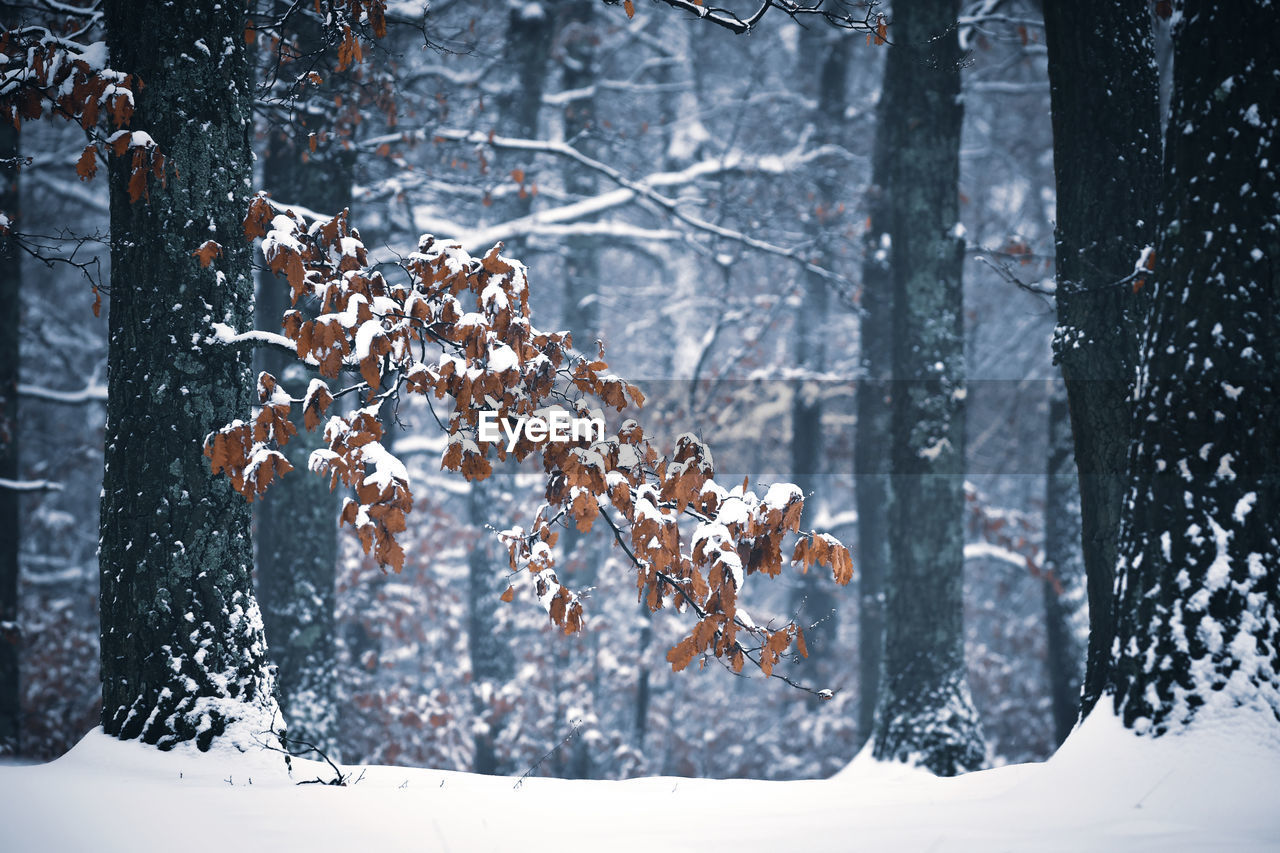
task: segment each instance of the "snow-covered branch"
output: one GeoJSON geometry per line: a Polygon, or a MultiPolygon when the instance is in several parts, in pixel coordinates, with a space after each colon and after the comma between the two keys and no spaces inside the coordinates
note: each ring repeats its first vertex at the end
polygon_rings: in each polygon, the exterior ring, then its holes
{"type": "Polygon", "coordinates": [[[60,491],[64,488],[61,483],[45,480],[14,480],[0,477],[0,489],[21,492],[56,491],[60,491]]]}
{"type": "MultiPolygon", "coordinates": [[[[772,8],[794,19],[819,17],[828,24],[839,28],[874,33],[876,28],[877,17],[874,10],[877,4],[873,2],[867,4],[865,14],[861,16],[835,11],[822,0],[810,2],[795,2],[791,0],[762,0],[754,12],[748,15],[743,15],[732,10],[707,4],[702,0],[656,0],[677,9],[685,11],[707,22],[729,30],[736,34],[749,33],[772,8]]],[[[604,0],[611,5],[617,5],[620,0],[604,0]]]]}
{"type": "Polygon", "coordinates": [[[296,344],[284,335],[265,331],[255,330],[239,333],[235,332],[230,326],[222,323],[212,323],[213,334],[208,337],[208,342],[229,345],[237,345],[244,344],[269,346],[283,349],[296,355],[296,344]]]}
{"type": "MultiPolygon", "coordinates": [[[[789,174],[815,161],[827,157],[852,157],[846,149],[832,144],[805,149],[802,145],[782,154],[756,156],[733,151],[719,157],[706,158],[677,171],[655,173],[639,179],[631,179],[615,167],[587,155],[565,142],[516,138],[459,129],[437,129],[430,134],[433,141],[450,141],[487,146],[500,150],[550,154],[569,159],[612,180],[619,189],[481,229],[459,228],[457,223],[431,219],[416,219],[417,227],[456,239],[470,249],[482,249],[504,239],[529,234],[541,226],[570,222],[642,199],[697,232],[736,242],[760,252],[789,259],[825,279],[847,283],[844,277],[807,259],[800,249],[786,247],[684,212],[681,201],[659,190],[689,185],[699,180],[732,173],[779,175],[789,174]]],[[[363,146],[375,148],[383,144],[413,138],[403,133],[365,140],[363,146]]],[[[418,131],[411,136],[425,137],[425,132],[418,131]]],[[[692,239],[692,233],[685,232],[684,239],[692,239]]]]}
{"type": "Polygon", "coordinates": [[[29,384],[18,384],[17,389],[19,396],[54,403],[70,405],[77,405],[93,402],[105,402],[107,398],[107,387],[91,380],[84,388],[76,391],[62,391],[29,384]]]}

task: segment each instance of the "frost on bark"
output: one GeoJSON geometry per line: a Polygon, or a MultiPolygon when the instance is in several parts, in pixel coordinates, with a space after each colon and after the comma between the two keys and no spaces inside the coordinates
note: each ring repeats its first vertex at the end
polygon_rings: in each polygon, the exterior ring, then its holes
{"type": "MultiPolygon", "coordinates": [[[[263,498],[256,511],[257,586],[272,663],[276,668],[276,688],[290,739],[311,744],[334,756],[338,713],[335,695],[334,606],[340,500],[322,477],[297,475],[285,478],[263,498]]],[[[268,129],[262,169],[263,187],[282,203],[295,204],[329,217],[350,205],[355,155],[333,136],[332,120],[320,104],[304,103],[291,124],[268,129]],[[326,141],[312,152],[306,142],[312,132],[326,141]]],[[[291,307],[288,282],[265,269],[261,273],[257,303],[257,328],[276,332],[283,313],[291,307]]],[[[276,377],[290,397],[303,398],[315,373],[304,369],[292,355],[264,347],[258,354],[258,367],[276,377]]],[[[299,415],[294,421],[299,433],[282,451],[297,471],[307,471],[311,451],[326,446],[321,431],[306,431],[299,415]]],[[[305,54],[319,46],[319,26],[299,15],[300,47],[305,54]]],[[[315,100],[330,104],[341,88],[342,75],[327,73],[315,100]]]]}
{"type": "MultiPolygon", "coordinates": [[[[18,754],[20,745],[20,681],[21,633],[19,625],[19,492],[0,487],[0,756],[18,754]]],[[[19,480],[18,428],[19,328],[21,300],[21,258],[17,245],[0,232],[0,333],[0,479],[19,480]]],[[[19,155],[19,132],[9,121],[0,121],[0,213],[12,220],[18,215],[19,204],[17,159],[19,155]]]]}
{"type": "Polygon", "coordinates": [[[1058,323],[1053,349],[1066,381],[1080,482],[1083,548],[1091,623],[1083,699],[1085,714],[1094,705],[1105,683],[1114,629],[1111,598],[1131,430],[1130,390],[1148,292],[1125,283],[1143,247],[1153,241],[1160,166],[1158,87],[1147,4],[1089,0],[1079,4],[1047,3],[1044,8],[1053,118],[1056,186],[1056,257],[1058,323]]]}
{"type": "Polygon", "coordinates": [[[1280,305],[1280,113],[1280,78],[1273,63],[1276,29],[1274,10],[1255,2],[1228,7],[1204,2],[1186,2],[1174,31],[1175,73],[1149,325],[1141,341],[1129,486],[1122,522],[1116,584],[1117,621],[1110,689],[1127,727],[1157,735],[1181,727],[1195,717],[1245,705],[1268,709],[1280,721],[1280,621],[1277,617],[1280,577],[1280,479],[1280,380],[1277,347],[1280,305]]]}
{"type": "Polygon", "coordinates": [[[143,1],[107,3],[106,18],[112,65],[143,79],[130,129],[151,134],[168,158],[165,179],[149,178],[148,197],[130,202],[127,156],[111,163],[111,220],[112,242],[108,402],[100,541],[103,721],[107,733],[168,748],[191,739],[204,750],[220,735],[244,747],[270,728],[276,713],[260,615],[251,582],[250,508],[225,478],[213,476],[200,448],[205,437],[252,405],[248,357],[234,348],[201,344],[212,321],[246,329],[251,321],[250,247],[242,229],[251,173],[248,73],[244,44],[245,9],[237,3],[143,1]],[[205,270],[191,253],[210,238],[222,245],[222,258],[205,270]]]}
{"type": "Polygon", "coordinates": [[[1071,428],[1065,390],[1056,384],[1049,403],[1048,432],[1049,449],[1046,474],[1044,552],[1045,577],[1042,581],[1046,634],[1046,673],[1051,701],[1055,743],[1062,744],[1079,718],[1083,656],[1079,637],[1088,614],[1084,607],[1084,574],[1081,556],[1078,478],[1072,448],[1071,428]]]}
{"type": "Polygon", "coordinates": [[[960,131],[963,111],[960,102],[960,53],[954,25],[959,5],[955,0],[924,0],[897,9],[894,38],[886,61],[883,95],[889,145],[889,192],[894,290],[893,367],[898,383],[893,403],[892,494],[890,505],[891,565],[886,584],[884,676],[875,727],[874,753],[878,759],[911,762],[944,776],[978,768],[986,761],[983,738],[966,680],[963,631],[964,395],[962,283],[963,241],[957,228],[960,131]]]}

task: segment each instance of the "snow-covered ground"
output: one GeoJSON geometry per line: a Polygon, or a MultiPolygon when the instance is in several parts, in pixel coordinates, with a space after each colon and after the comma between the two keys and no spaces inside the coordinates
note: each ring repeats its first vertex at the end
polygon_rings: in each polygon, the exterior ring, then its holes
{"type": "MultiPolygon", "coordinates": [[[[620,782],[506,779],[430,770],[370,766],[351,788],[298,785],[284,776],[276,754],[166,753],[92,732],[64,758],[42,766],[0,767],[0,850],[9,851],[101,850],[162,851],[412,850],[417,851],[711,851],[732,850],[983,851],[1280,851],[1280,731],[1272,720],[1239,714],[1181,735],[1152,740],[1129,735],[1112,716],[1094,714],[1047,764],[1007,766],[950,780],[860,757],[832,780],[791,782],[651,778],[620,782]]],[[[323,765],[297,761],[293,780],[332,773],[323,765]]]]}

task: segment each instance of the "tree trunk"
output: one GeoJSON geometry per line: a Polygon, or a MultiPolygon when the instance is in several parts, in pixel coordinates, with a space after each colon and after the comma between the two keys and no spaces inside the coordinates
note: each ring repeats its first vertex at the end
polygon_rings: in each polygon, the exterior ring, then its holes
{"type": "Polygon", "coordinates": [[[879,100],[872,156],[872,181],[867,194],[868,225],[862,267],[860,346],[861,377],[856,387],[855,495],[858,529],[859,611],[859,686],[858,735],[864,741],[872,736],[882,673],[884,642],[884,579],[891,561],[888,510],[890,499],[890,453],[892,441],[892,365],[893,281],[891,258],[891,212],[887,194],[891,116],[886,115],[886,98],[879,100]]]}
{"type": "MultiPolygon", "coordinates": [[[[572,333],[575,347],[587,355],[595,355],[594,341],[601,336],[599,317],[599,267],[594,238],[575,237],[567,240],[565,258],[565,325],[572,333]]],[[[567,91],[583,89],[597,83],[596,52],[599,36],[593,25],[595,6],[589,3],[569,4],[561,16],[563,66],[562,87],[567,91]]],[[[574,99],[564,109],[564,138],[591,157],[596,155],[595,94],[574,99]]],[[[598,191],[595,172],[573,163],[567,167],[564,177],[566,190],[573,196],[590,197],[598,191]]]]}
{"type": "Polygon", "coordinates": [[[1067,400],[1060,385],[1056,385],[1049,404],[1048,428],[1049,448],[1046,480],[1044,566],[1047,574],[1042,583],[1046,631],[1046,673],[1050,691],[1056,743],[1061,745],[1079,718],[1081,681],[1081,656],[1075,630],[1082,601],[1080,586],[1082,582],[1078,479],[1071,447],[1072,439],[1067,400]]]}
{"type": "Polygon", "coordinates": [[[894,375],[903,381],[894,396],[892,461],[894,477],[890,508],[891,568],[886,584],[885,674],[875,728],[875,755],[881,759],[913,762],[943,776],[979,768],[986,760],[983,739],[966,681],[963,632],[964,392],[962,270],[964,245],[958,231],[959,146],[963,112],[960,100],[960,54],[955,28],[959,0],[922,0],[896,10],[894,42],[887,57],[883,95],[891,155],[889,185],[895,313],[893,355],[894,375]]]}
{"type": "MultiPolygon", "coordinates": [[[[499,598],[506,587],[506,557],[488,529],[501,523],[493,516],[494,500],[501,489],[494,483],[508,477],[499,466],[490,480],[471,483],[468,505],[468,518],[477,539],[468,561],[469,642],[475,715],[482,724],[474,728],[474,772],[485,774],[507,772],[496,748],[495,737],[504,720],[493,700],[512,675],[514,665],[506,636],[500,626],[499,609],[506,606],[499,598]]],[[[513,83],[499,100],[500,132],[523,138],[535,138],[554,26],[550,11],[540,3],[512,5],[509,16],[506,49],[515,70],[513,83]]],[[[526,193],[494,205],[497,222],[528,213],[533,198],[526,193]]],[[[511,240],[504,250],[505,257],[522,258],[522,241],[511,240]]],[[[514,180],[504,173],[498,180],[514,180]]]]}
{"type": "MultiPolygon", "coordinates": [[[[595,341],[604,337],[600,327],[599,294],[600,265],[596,239],[589,237],[568,238],[564,253],[565,277],[565,326],[572,332],[575,348],[593,357],[597,350],[595,341]]],[[[596,55],[599,39],[594,3],[572,3],[564,6],[557,19],[562,70],[561,86],[564,91],[582,90],[597,83],[596,55]]],[[[565,670],[559,684],[569,692],[580,691],[575,701],[583,703],[584,713],[596,714],[598,696],[597,645],[600,638],[596,631],[573,638],[559,638],[558,660],[565,670]]],[[[574,570],[567,582],[578,590],[596,586],[597,568],[601,560],[601,540],[598,530],[580,538],[572,525],[561,537],[567,563],[571,558],[574,570]]],[[[565,139],[590,156],[598,155],[594,94],[574,99],[565,106],[563,116],[565,139]]],[[[581,731],[567,751],[564,775],[573,778],[591,778],[595,773],[591,740],[581,731]]],[[[567,165],[563,178],[566,190],[575,197],[595,196],[598,184],[595,173],[574,163],[567,165]]]]}
{"type": "MultiPolygon", "coordinates": [[[[823,471],[822,397],[826,387],[819,379],[805,378],[795,383],[792,405],[791,468],[793,481],[807,495],[805,524],[811,527],[823,500],[820,475],[823,471]]],[[[830,575],[815,571],[804,573],[796,590],[796,621],[805,626],[810,668],[817,679],[824,683],[834,675],[835,650],[839,627],[836,585],[830,575]]],[[[811,46],[815,52],[804,51],[805,69],[810,67],[815,54],[821,58],[816,91],[819,112],[814,118],[818,131],[815,144],[839,143],[846,100],[846,77],[849,40],[820,31],[810,38],[802,38],[802,45],[811,46]]],[[[829,297],[825,279],[811,271],[803,277],[804,294],[795,317],[794,350],[795,365],[808,377],[821,373],[827,367],[825,342],[829,297]]],[[[842,171],[830,166],[821,166],[813,215],[819,263],[830,264],[834,255],[830,250],[841,218],[837,212],[843,190],[842,171]]]]}
{"type": "MultiPolygon", "coordinates": [[[[327,480],[307,472],[310,453],[325,444],[321,428],[309,433],[296,417],[297,435],[283,450],[296,472],[276,484],[256,507],[257,583],[272,663],[277,667],[276,685],[290,737],[316,746],[334,756],[339,712],[335,696],[334,605],[340,497],[330,491],[327,480]]],[[[355,153],[344,149],[323,109],[301,112],[293,125],[269,130],[263,165],[263,186],[280,202],[296,204],[325,215],[335,215],[350,205],[355,153]],[[326,140],[312,153],[306,144],[307,133],[326,134],[326,140]]],[[[313,374],[302,367],[296,358],[272,348],[258,352],[258,368],[273,374],[290,397],[304,397],[313,374]]],[[[257,309],[257,328],[276,331],[291,302],[286,282],[264,269],[260,275],[257,309]]],[[[331,83],[338,75],[330,75],[322,86],[328,103],[342,88],[331,83]]],[[[300,34],[304,53],[317,46],[319,32],[300,34]]]]}
{"type": "Polygon", "coordinates": [[[1116,589],[1116,640],[1109,686],[1126,727],[1155,734],[1178,729],[1198,715],[1214,715],[1242,705],[1266,709],[1280,722],[1280,477],[1276,476],[1280,450],[1280,239],[1277,235],[1280,155],[1276,115],[1280,86],[1272,61],[1278,32],[1273,10],[1262,4],[1220,5],[1187,0],[1174,33],[1174,80],[1152,293],[1152,312],[1140,346],[1129,489],[1122,519],[1116,589]]]}
{"type": "MultiPolygon", "coordinates": [[[[19,491],[0,486],[0,757],[19,754],[21,722],[20,662],[22,635],[19,623],[19,544],[20,538],[19,491]]],[[[0,313],[0,479],[20,480],[18,433],[18,393],[20,354],[20,322],[22,299],[21,258],[19,249],[10,238],[0,232],[0,305],[6,306],[0,313]]],[[[20,154],[18,130],[9,121],[0,121],[0,212],[12,222],[18,219],[20,203],[17,161],[20,154]]]]}
{"type": "Polygon", "coordinates": [[[469,607],[468,634],[471,663],[471,685],[477,724],[474,728],[474,773],[495,774],[512,770],[500,760],[495,741],[504,721],[496,696],[513,676],[514,664],[498,608],[505,606],[499,599],[507,585],[504,556],[487,525],[496,524],[497,518],[491,519],[498,490],[491,479],[471,482],[468,509],[476,541],[469,555],[468,594],[469,607]]]}
{"type": "Polygon", "coordinates": [[[1131,433],[1131,384],[1147,293],[1118,282],[1131,272],[1143,246],[1153,243],[1160,164],[1158,87],[1147,4],[1087,0],[1082,4],[1044,3],[1053,121],[1057,202],[1056,264],[1058,321],[1053,348],[1066,382],[1080,483],[1083,552],[1088,584],[1090,635],[1082,703],[1085,714],[1092,708],[1105,684],[1114,631],[1112,605],[1113,579],[1131,433]]]}
{"type": "Polygon", "coordinates": [[[168,159],[165,180],[149,179],[149,199],[129,201],[129,157],[111,158],[112,245],[108,403],[100,541],[103,707],[106,733],[168,747],[193,739],[202,750],[223,734],[245,747],[274,725],[276,714],[260,616],[251,581],[250,508],[225,477],[214,477],[200,449],[205,435],[247,412],[252,402],[248,355],[204,341],[211,321],[247,329],[252,319],[251,249],[241,229],[251,174],[248,72],[244,42],[245,8],[242,3],[115,2],[105,6],[112,67],[141,77],[131,128],[151,134],[168,159]],[[191,253],[209,238],[222,245],[222,259],[205,270],[191,253]]]}

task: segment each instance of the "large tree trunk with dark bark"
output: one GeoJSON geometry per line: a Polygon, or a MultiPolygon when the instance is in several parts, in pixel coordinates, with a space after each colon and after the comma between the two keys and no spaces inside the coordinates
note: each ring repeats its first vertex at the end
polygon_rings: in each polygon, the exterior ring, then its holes
{"type": "Polygon", "coordinates": [[[251,581],[250,508],[225,477],[214,477],[201,451],[205,435],[247,412],[252,402],[248,354],[206,341],[211,322],[222,322],[243,330],[252,323],[250,250],[242,228],[251,171],[248,71],[244,40],[245,8],[235,2],[177,4],[153,0],[107,3],[106,19],[112,67],[141,78],[131,129],[151,134],[167,158],[164,181],[149,179],[148,197],[132,202],[128,192],[130,157],[113,158],[110,177],[112,247],[108,405],[100,540],[103,706],[103,725],[108,734],[169,747],[193,739],[202,750],[224,733],[244,746],[277,723],[260,616],[251,581]],[[210,238],[222,245],[222,258],[206,270],[191,253],[210,238]]]}
{"type": "Polygon", "coordinates": [[[894,292],[893,370],[899,382],[894,394],[892,459],[893,483],[890,506],[891,568],[886,581],[886,620],[884,677],[874,733],[874,753],[880,759],[912,762],[944,776],[979,768],[985,761],[985,746],[966,680],[963,627],[964,399],[962,240],[958,225],[959,146],[963,112],[960,100],[960,54],[955,28],[959,0],[923,0],[898,8],[884,76],[883,112],[889,147],[889,184],[894,292]]]}
{"type": "MultiPolygon", "coordinates": [[[[0,757],[19,754],[21,713],[20,668],[22,637],[19,621],[19,491],[0,485],[0,757]]],[[[20,354],[21,276],[21,255],[13,240],[0,232],[0,336],[0,479],[16,480],[20,478],[18,434],[18,392],[20,354]]],[[[10,122],[0,120],[0,213],[16,223],[20,206],[18,172],[19,132],[10,122]]]]}
{"type": "Polygon", "coordinates": [[[1080,483],[1083,552],[1087,578],[1091,626],[1082,704],[1085,714],[1095,704],[1105,682],[1114,631],[1112,590],[1131,429],[1131,383],[1148,290],[1135,290],[1123,280],[1132,271],[1143,246],[1153,243],[1160,164],[1158,85],[1147,4],[1089,0],[1080,4],[1046,3],[1044,8],[1052,101],[1057,202],[1056,253],[1058,323],[1053,348],[1066,382],[1080,483]]]}
{"type": "Polygon", "coordinates": [[[1274,10],[1259,2],[1233,5],[1186,1],[1174,33],[1174,85],[1166,149],[1150,318],[1140,347],[1129,486],[1122,519],[1116,585],[1116,638],[1109,689],[1127,727],[1156,734],[1180,729],[1194,717],[1212,717],[1249,705],[1280,721],[1280,352],[1280,117],[1280,80],[1273,61],[1278,30],[1274,10]]]}

